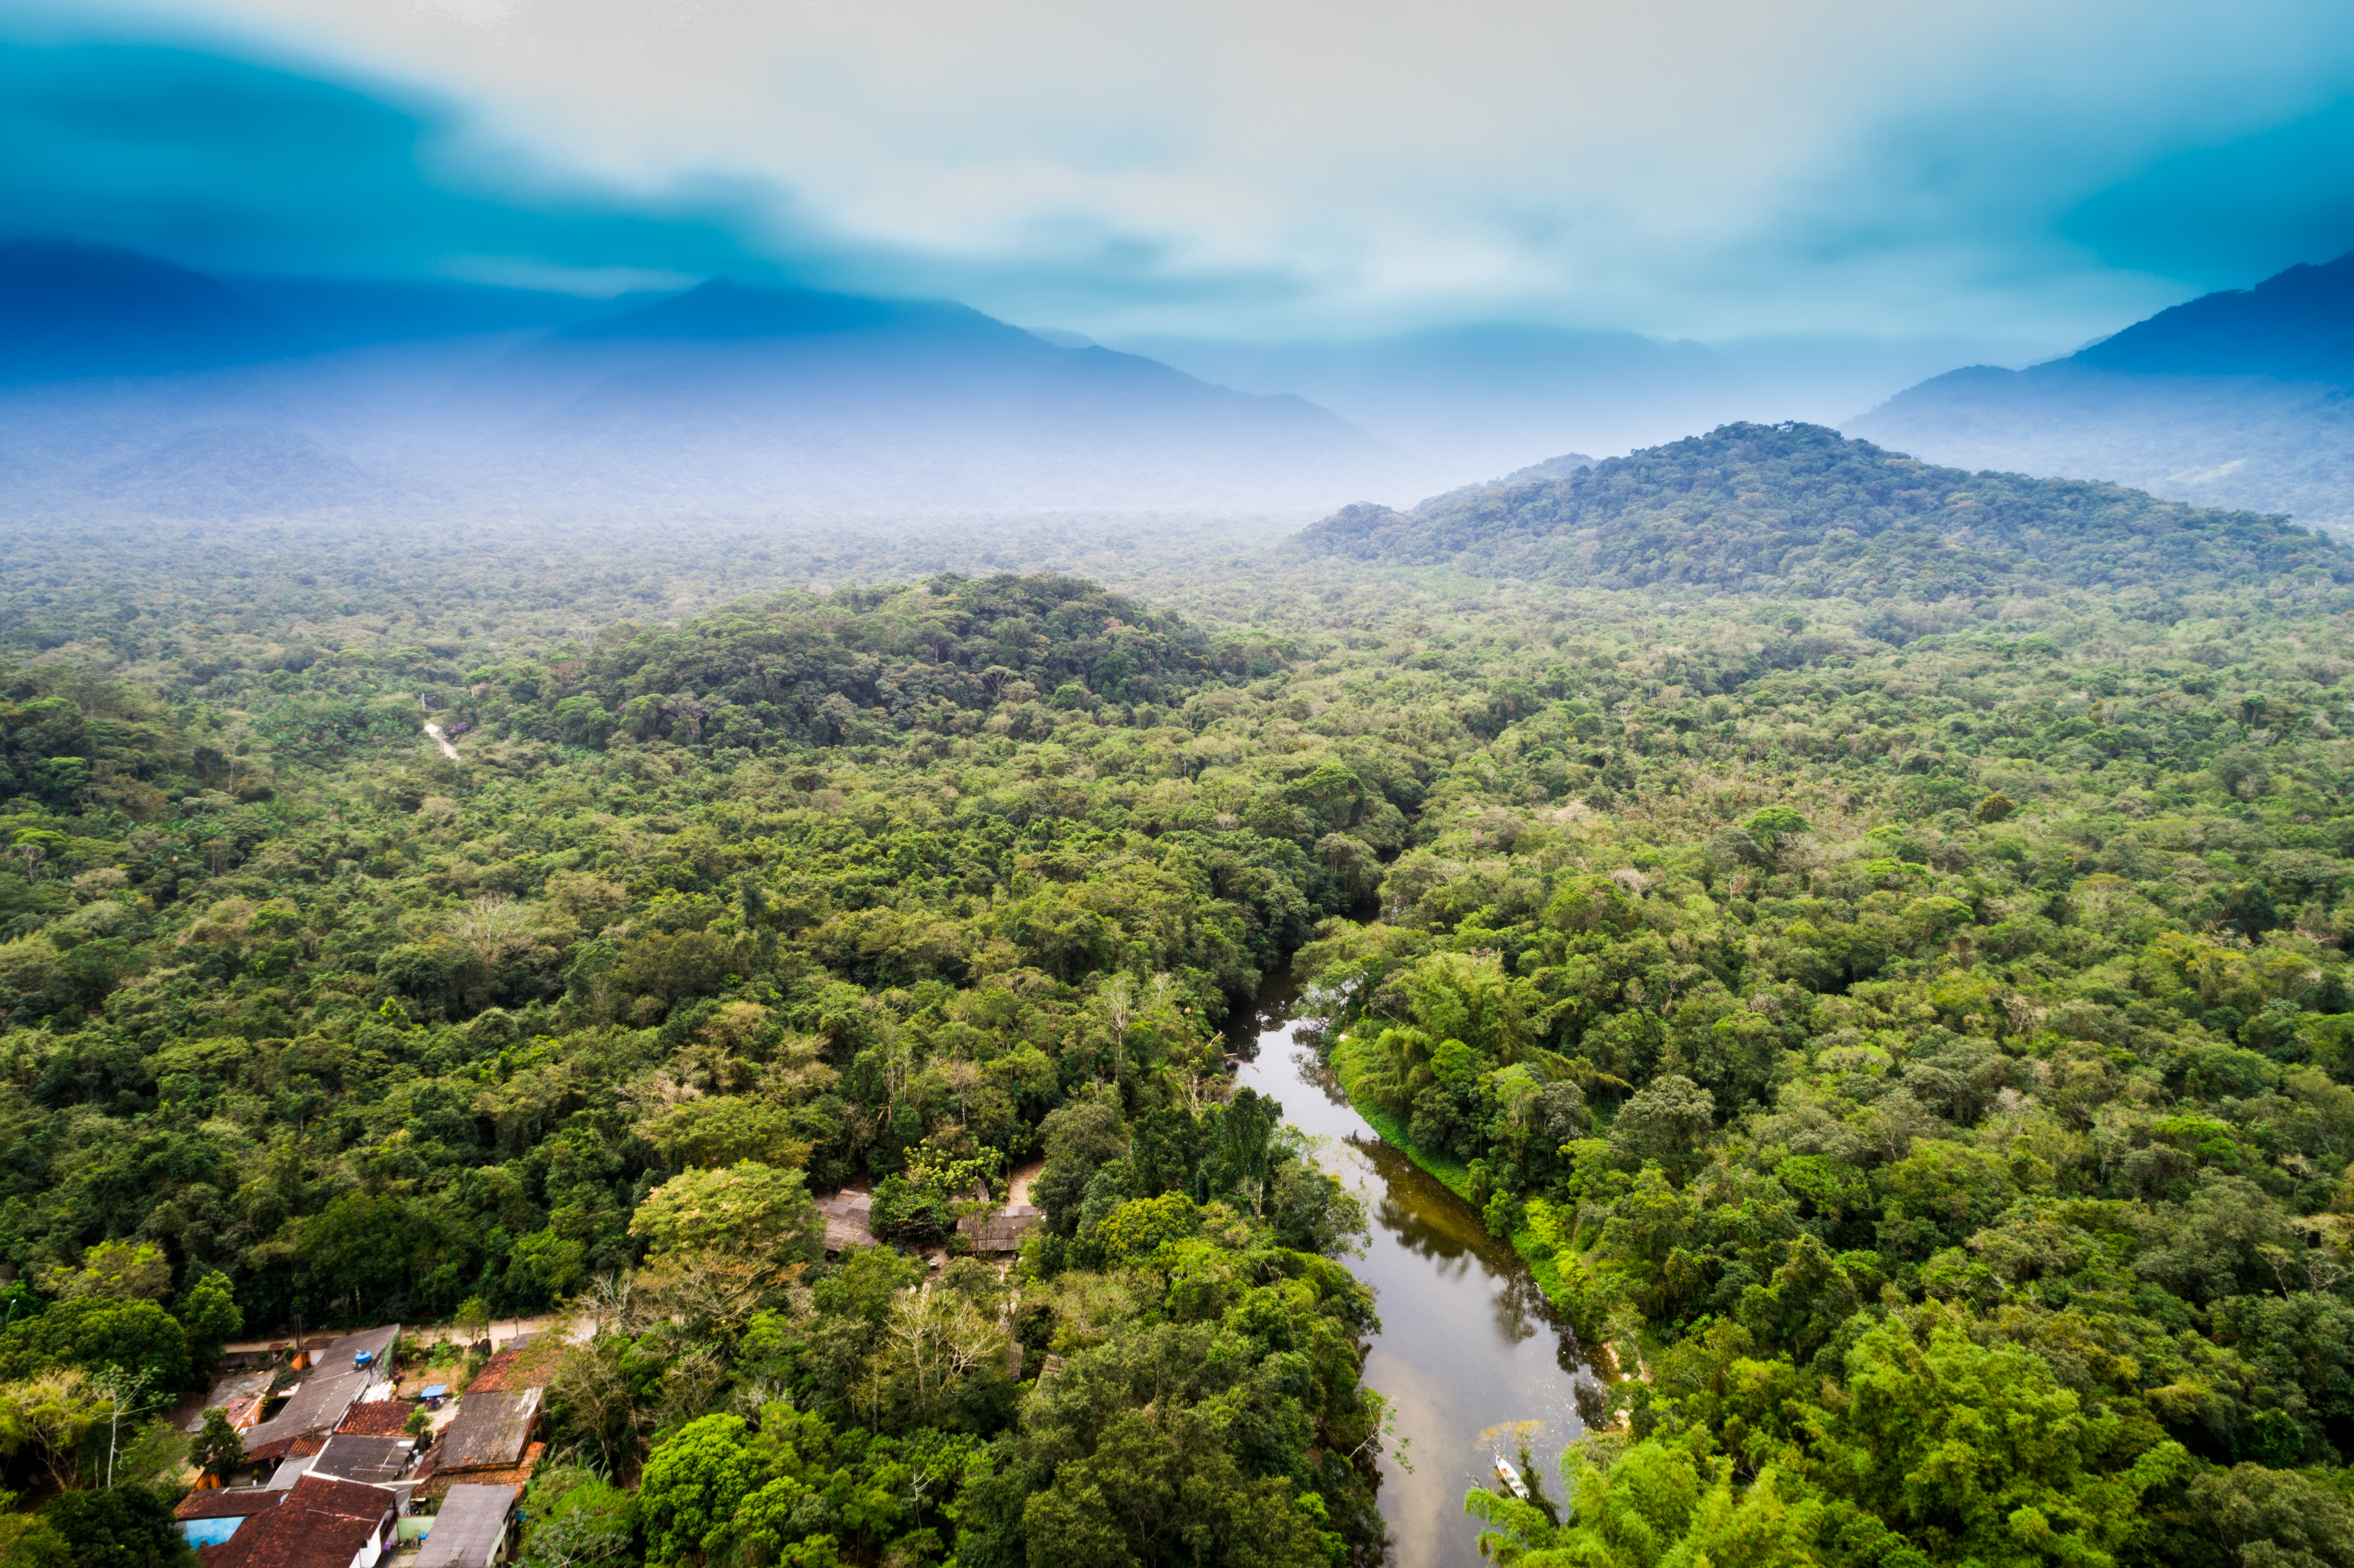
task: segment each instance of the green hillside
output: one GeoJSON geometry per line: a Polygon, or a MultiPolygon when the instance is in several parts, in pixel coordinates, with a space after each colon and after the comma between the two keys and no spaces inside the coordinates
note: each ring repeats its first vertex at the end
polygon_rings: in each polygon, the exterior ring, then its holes
{"type": "Polygon", "coordinates": [[[1407,513],[1354,505],[1303,532],[1295,543],[1300,552],[1385,566],[1447,566],[1461,571],[1628,588],[1666,588],[1937,601],[2060,587],[2174,593],[2309,570],[2335,581],[2354,580],[2354,553],[2277,517],[2190,507],[2113,485],[1937,468],[1819,427],[1740,425],[1600,462],[1567,476],[1453,493],[1407,513]]]}

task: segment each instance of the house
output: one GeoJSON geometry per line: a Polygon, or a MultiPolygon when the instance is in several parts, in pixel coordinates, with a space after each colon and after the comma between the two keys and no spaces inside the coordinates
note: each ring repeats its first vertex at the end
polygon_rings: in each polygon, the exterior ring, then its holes
{"type": "Polygon", "coordinates": [[[392,1492],[377,1487],[307,1476],[281,1494],[278,1506],[248,1516],[226,1542],[209,1554],[208,1568],[376,1568],[395,1540],[398,1501],[392,1492]]]}
{"type": "Polygon", "coordinates": [[[567,1345],[562,1335],[525,1335],[513,1340],[488,1359],[467,1386],[467,1396],[488,1392],[513,1392],[532,1388],[546,1388],[553,1380],[567,1345]]]}
{"type": "MultiPolygon", "coordinates": [[[[284,1456],[263,1489],[281,1492],[288,1491],[306,1475],[317,1453],[317,1446],[306,1452],[290,1453],[284,1456]]],[[[317,1440],[297,1440],[296,1446],[300,1447],[317,1440]]]]}
{"type": "Polygon", "coordinates": [[[190,1434],[202,1431],[204,1413],[217,1409],[225,1411],[233,1430],[241,1430],[257,1419],[275,1377],[275,1370],[266,1369],[226,1373],[216,1382],[196,1415],[186,1427],[190,1434]]]}
{"type": "Polygon", "coordinates": [[[311,1460],[307,1473],[312,1476],[356,1482],[397,1489],[418,1456],[414,1441],[405,1436],[380,1436],[339,1433],[330,1436],[319,1453],[311,1460]]]}
{"type": "Polygon", "coordinates": [[[1043,1222],[1043,1212],[1034,1205],[1024,1202],[1009,1204],[993,1213],[970,1216],[959,1221],[958,1231],[970,1238],[975,1251],[985,1254],[1007,1254],[1018,1252],[1023,1239],[1043,1222]]]}
{"type": "Polygon", "coordinates": [[[354,1405],[384,1376],[398,1343],[401,1325],[394,1324],[355,1332],[332,1340],[315,1352],[315,1369],[307,1380],[295,1385],[278,1412],[247,1430],[243,1436],[247,1457],[257,1462],[278,1458],[291,1452],[294,1438],[325,1436],[340,1425],[354,1405]]]}
{"type": "Polygon", "coordinates": [[[194,1547],[216,1546],[227,1542],[249,1517],[278,1507],[284,1499],[284,1492],[256,1487],[193,1490],[176,1505],[174,1515],[183,1536],[194,1547]]]}
{"type": "Polygon", "coordinates": [[[394,1398],[364,1400],[353,1405],[334,1429],[335,1435],[351,1435],[383,1437],[396,1437],[407,1435],[408,1419],[419,1407],[419,1403],[394,1398]]]}
{"type": "Polygon", "coordinates": [[[829,1255],[838,1254],[847,1245],[872,1246],[875,1243],[870,1227],[872,1192],[845,1189],[816,1202],[815,1206],[825,1224],[825,1249],[829,1255]]]}
{"type": "Polygon", "coordinates": [[[512,1485],[491,1486],[464,1484],[451,1487],[433,1519],[413,1568],[491,1568],[504,1562],[512,1541],[515,1503],[522,1489],[512,1485]]]}
{"type": "Polygon", "coordinates": [[[376,1377],[372,1371],[335,1372],[323,1369],[292,1388],[278,1413],[247,1430],[242,1437],[249,1460],[262,1461],[284,1457],[296,1438],[324,1436],[340,1423],[376,1377]]]}
{"type": "Polygon", "coordinates": [[[457,1415],[444,1430],[432,1456],[433,1474],[438,1476],[473,1470],[509,1469],[522,1464],[540,1415],[544,1391],[535,1388],[517,1391],[470,1392],[461,1400],[457,1415]]]}

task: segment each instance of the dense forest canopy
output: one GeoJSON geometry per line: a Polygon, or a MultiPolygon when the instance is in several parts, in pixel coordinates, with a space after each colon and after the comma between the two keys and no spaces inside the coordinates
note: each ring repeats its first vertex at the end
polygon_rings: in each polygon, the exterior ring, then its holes
{"type": "Polygon", "coordinates": [[[351,555],[266,553],[248,587],[169,579],[137,553],[117,584],[53,563],[0,584],[13,662],[0,684],[7,843],[0,874],[0,1252],[15,1267],[0,1342],[0,1437],[15,1488],[58,1499],[6,1518],[1,1552],[133,1530],[177,1468],[166,1433],[105,1486],[110,1418],[192,1380],[240,1332],[561,1309],[587,1326],[556,1367],[527,1563],[1320,1563],[1380,1560],[1384,1402],[1359,1371],[1380,1308],[1347,1267],[1366,1217],[1265,1098],[1232,1088],[1219,1021],[1288,956],[1311,982],[1333,1062],[1359,1105],[1511,1238],[1595,1362],[1565,1496],[1472,1500],[1505,1562],[2354,1563],[2354,815],[2344,552],[2274,521],[1915,466],[1818,431],[1738,427],[1629,461],[1314,532],[1306,549],[1236,563],[1227,538],[1138,565],[1112,590],[1066,576],[871,572],[893,584],[816,591],[651,542],[588,567],[512,541],[415,545],[417,570],[356,584],[351,555]],[[1011,1267],[960,1255],[958,1224],[1023,1171],[1044,1220],[1011,1267]],[[811,1194],[865,1183],[881,1246],[824,1254],[811,1194]]]}

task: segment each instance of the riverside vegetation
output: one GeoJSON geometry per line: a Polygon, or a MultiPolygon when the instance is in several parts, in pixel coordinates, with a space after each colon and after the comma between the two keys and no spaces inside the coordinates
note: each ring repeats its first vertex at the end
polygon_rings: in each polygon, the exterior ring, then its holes
{"type": "Polygon", "coordinates": [[[1376,1306],[1345,1266],[1364,1216],[1257,1096],[1226,1089],[1220,1018],[1295,950],[1352,1096],[1518,1244],[1603,1373],[1560,1498],[1470,1499],[1500,1561],[1546,1564],[2354,1563],[2344,1455],[2354,1443],[2354,1071],[2346,637],[2354,554],[2271,520],[2158,505],[2114,489],[1950,475],[1805,428],[1738,428],[1584,471],[1334,520],[1273,555],[1144,575],[1131,598],[1060,576],[999,576],[756,596],[679,622],[531,630],[541,582],[447,557],[464,597],[321,573],[176,616],[164,582],[10,582],[0,909],[0,1245],[18,1270],[0,1348],[0,1433],[16,1485],[61,1494],[0,1524],[9,1562],[73,1562],[100,1539],[170,1560],[160,1509],[184,1455],[145,1414],[241,1329],[566,1307],[597,1326],[561,1362],[527,1563],[1316,1563],[1378,1561],[1383,1402],[1356,1374],[1376,1306]],[[1030,1159],[1046,1223],[1011,1271],[960,1255],[932,1273],[887,1246],[824,1259],[809,1192],[870,1177],[882,1236],[924,1246],[1030,1159]],[[452,765],[418,732],[421,703],[462,751],[452,765]]]}

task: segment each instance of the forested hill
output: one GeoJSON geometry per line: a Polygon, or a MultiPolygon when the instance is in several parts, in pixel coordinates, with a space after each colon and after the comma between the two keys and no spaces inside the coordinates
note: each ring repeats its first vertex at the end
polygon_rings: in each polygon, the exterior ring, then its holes
{"type": "Polygon", "coordinates": [[[981,712],[1044,697],[1061,707],[1168,703],[1221,674],[1265,665],[1266,649],[1217,648],[1183,622],[1074,578],[999,576],[977,581],[949,575],[908,589],[846,589],[827,599],[793,593],[677,628],[615,627],[592,648],[560,648],[546,658],[508,659],[474,672],[458,721],[471,727],[488,721],[508,735],[601,746],[610,737],[723,745],[756,750],[778,743],[822,744],[939,721],[960,711],[981,712]]]}
{"type": "Polygon", "coordinates": [[[1296,549],[1390,566],[1447,565],[1479,574],[1558,579],[1616,588],[1671,586],[1872,599],[1976,597],[2033,587],[2211,586],[2253,582],[2294,572],[2354,581],[2354,552],[2276,516],[2190,507],[2115,485],[1939,468],[1817,426],[1743,424],[1596,463],[1569,474],[1450,493],[1405,513],[1355,504],[1302,533],[1296,549]]]}

